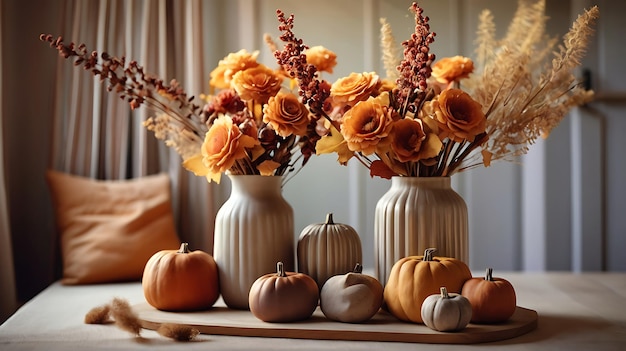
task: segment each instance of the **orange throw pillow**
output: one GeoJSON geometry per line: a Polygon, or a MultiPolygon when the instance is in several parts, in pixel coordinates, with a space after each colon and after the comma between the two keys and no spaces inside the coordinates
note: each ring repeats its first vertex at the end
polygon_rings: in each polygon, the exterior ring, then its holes
{"type": "Polygon", "coordinates": [[[160,174],[128,180],[98,180],[66,174],[50,170],[46,175],[55,210],[57,227],[59,231],[63,268],[62,283],[69,285],[140,280],[146,263],[153,254],[164,249],[176,249],[181,245],[177,235],[171,207],[170,180],[168,174],[160,174]]]}

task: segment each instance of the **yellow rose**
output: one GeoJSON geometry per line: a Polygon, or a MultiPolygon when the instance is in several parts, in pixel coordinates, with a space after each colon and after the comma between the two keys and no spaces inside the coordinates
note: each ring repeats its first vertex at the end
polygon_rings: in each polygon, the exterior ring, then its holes
{"type": "Polygon", "coordinates": [[[253,53],[249,53],[244,49],[237,52],[229,54],[223,59],[219,61],[218,65],[210,74],[211,79],[209,83],[210,85],[219,89],[225,89],[230,87],[230,82],[232,79],[233,75],[242,70],[255,67],[260,64],[256,61],[260,51],[254,51],[253,53]]]}
{"type": "Polygon", "coordinates": [[[333,73],[333,69],[337,63],[336,61],[337,55],[333,52],[322,46],[315,46],[306,50],[305,52],[307,63],[314,65],[318,71],[325,71],[329,73],[333,73]]]}
{"type": "Polygon", "coordinates": [[[218,118],[207,132],[203,143],[201,147],[201,155],[197,155],[186,160],[183,164],[187,169],[193,172],[197,175],[205,176],[209,179],[219,183],[221,178],[221,174],[231,168],[237,160],[247,157],[246,148],[252,148],[259,145],[259,141],[252,137],[243,133],[232,121],[230,117],[223,115],[218,118]]]}
{"type": "Polygon", "coordinates": [[[349,150],[364,153],[362,154],[369,155],[377,151],[377,148],[382,148],[386,146],[389,141],[386,140],[392,127],[395,112],[388,105],[388,93],[384,93],[378,97],[359,102],[344,115],[341,127],[341,132],[348,145],[349,150]]]}
{"type": "Polygon", "coordinates": [[[254,101],[261,104],[266,104],[270,97],[276,95],[281,88],[282,78],[274,71],[263,65],[260,65],[255,67],[237,72],[232,78],[231,82],[231,86],[244,101],[254,101]]]}
{"type": "Polygon", "coordinates": [[[428,114],[437,122],[439,129],[439,136],[441,140],[447,137],[456,142],[473,141],[477,134],[484,133],[486,126],[486,118],[479,103],[472,99],[470,95],[458,89],[449,89],[444,91],[435,99],[426,104],[425,108],[428,114]]]}
{"type": "Polygon", "coordinates": [[[275,96],[271,97],[263,109],[263,121],[268,124],[280,135],[284,137],[294,134],[300,136],[304,136],[307,132],[307,127],[309,123],[309,112],[305,105],[300,102],[297,96],[291,93],[279,93],[275,96]]]}
{"type": "Polygon", "coordinates": [[[450,57],[444,58],[435,63],[431,66],[432,70],[431,74],[439,83],[447,84],[468,77],[472,73],[474,68],[472,60],[466,57],[460,56],[450,57]]]}
{"type": "Polygon", "coordinates": [[[341,78],[334,82],[331,87],[330,95],[333,105],[342,107],[348,105],[353,106],[360,101],[365,101],[374,93],[378,92],[380,81],[379,77],[375,72],[351,73],[349,76],[341,78]]]}
{"type": "Polygon", "coordinates": [[[438,155],[443,145],[441,141],[435,133],[430,130],[427,125],[423,124],[420,119],[405,118],[394,122],[391,134],[391,149],[394,153],[396,159],[401,162],[419,161],[420,160],[432,158],[438,155]]]}

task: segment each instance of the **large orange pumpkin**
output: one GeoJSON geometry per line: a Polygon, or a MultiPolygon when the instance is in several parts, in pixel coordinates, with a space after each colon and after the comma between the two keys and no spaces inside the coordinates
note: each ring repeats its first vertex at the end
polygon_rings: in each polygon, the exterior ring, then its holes
{"type": "Polygon", "coordinates": [[[316,281],[306,274],[293,272],[285,272],[283,262],[277,262],[277,272],[264,275],[255,280],[250,289],[249,296],[249,302],[250,310],[254,316],[263,321],[268,322],[290,322],[302,320],[309,318],[318,306],[319,298],[319,290],[316,281]]]}
{"type": "Polygon", "coordinates": [[[470,270],[464,262],[454,258],[444,257],[433,257],[434,249],[430,248],[425,250],[424,256],[408,256],[397,261],[392,267],[388,281],[384,289],[384,301],[389,312],[397,318],[403,321],[418,323],[423,323],[421,312],[422,303],[428,296],[439,293],[442,286],[446,287],[449,292],[460,293],[463,285],[466,281],[472,278],[470,270]]]}
{"type": "Polygon", "coordinates": [[[179,250],[163,250],[156,253],[149,259],[145,266],[142,279],[142,284],[144,295],[148,303],[159,310],[170,311],[192,311],[208,309],[216,302],[220,294],[217,265],[213,257],[204,251],[198,250],[191,252],[188,247],[188,243],[182,243],[179,250]]]}
{"type": "Polygon", "coordinates": [[[506,321],[512,316],[516,309],[516,293],[511,283],[503,278],[497,278],[493,277],[493,268],[487,268],[485,278],[473,278],[465,282],[462,288],[461,294],[469,300],[472,306],[472,317],[471,321],[474,323],[497,323],[506,321]]]}

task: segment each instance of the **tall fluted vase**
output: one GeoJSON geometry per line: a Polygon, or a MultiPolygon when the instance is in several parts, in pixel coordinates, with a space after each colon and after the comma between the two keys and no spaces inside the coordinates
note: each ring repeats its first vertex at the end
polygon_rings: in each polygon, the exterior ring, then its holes
{"type": "Polygon", "coordinates": [[[389,274],[394,263],[404,257],[412,255],[422,255],[427,248],[436,248],[435,256],[454,257],[468,263],[468,213],[465,201],[451,186],[451,179],[447,177],[393,177],[391,181],[391,188],[378,200],[375,211],[375,275],[384,286],[387,282],[389,274]]]}
{"type": "Polygon", "coordinates": [[[281,188],[282,177],[253,175],[231,175],[231,195],[219,210],[216,216],[214,240],[214,258],[218,266],[220,289],[224,301],[228,307],[235,309],[249,309],[248,296],[250,288],[256,279],[262,275],[274,272],[278,261],[282,261],[286,271],[295,271],[295,247],[293,210],[289,203],[283,198],[281,188]]]}

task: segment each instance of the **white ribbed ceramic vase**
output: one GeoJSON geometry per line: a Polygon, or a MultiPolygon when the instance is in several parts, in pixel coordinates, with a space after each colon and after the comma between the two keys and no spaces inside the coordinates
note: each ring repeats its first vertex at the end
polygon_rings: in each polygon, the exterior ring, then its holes
{"type": "Polygon", "coordinates": [[[387,281],[393,264],[403,257],[414,255],[423,255],[426,248],[436,248],[435,256],[454,257],[468,263],[469,250],[468,245],[468,215],[466,203],[460,195],[451,188],[451,179],[447,177],[393,177],[390,189],[378,201],[375,211],[375,268],[375,275],[384,286],[387,281]]]}
{"type": "Polygon", "coordinates": [[[224,301],[228,307],[236,309],[249,309],[248,296],[250,288],[256,279],[265,274],[275,272],[277,262],[282,261],[286,271],[295,271],[295,248],[293,210],[289,203],[283,198],[281,188],[282,176],[238,175],[229,177],[232,185],[230,197],[216,214],[213,256],[218,266],[220,291],[224,301]]]}

